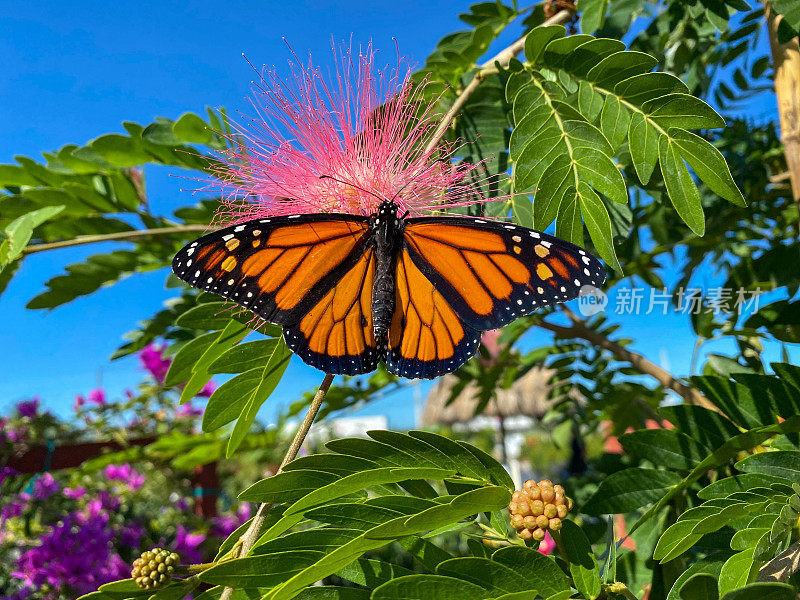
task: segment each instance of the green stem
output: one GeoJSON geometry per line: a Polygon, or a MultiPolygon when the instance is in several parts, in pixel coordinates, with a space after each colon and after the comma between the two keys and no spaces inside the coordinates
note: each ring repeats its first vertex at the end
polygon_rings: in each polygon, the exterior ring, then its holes
{"type": "Polygon", "coordinates": [[[185,233],[203,233],[209,230],[208,226],[197,224],[188,224],[169,227],[119,232],[108,234],[88,235],[78,236],[74,239],[55,242],[29,245],[23,250],[23,254],[31,254],[39,252],[75,246],[110,241],[133,241],[144,238],[185,233]]]}

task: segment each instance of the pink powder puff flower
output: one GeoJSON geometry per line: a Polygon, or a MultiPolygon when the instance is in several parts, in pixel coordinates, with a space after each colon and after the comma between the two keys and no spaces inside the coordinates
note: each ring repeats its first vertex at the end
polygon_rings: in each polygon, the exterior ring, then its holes
{"type": "Polygon", "coordinates": [[[74,402],[73,407],[76,412],[80,410],[86,403],[86,398],[83,397],[85,396],[78,394],[80,395],[77,395],[74,402]]]}
{"type": "Polygon", "coordinates": [[[556,544],[549,531],[545,531],[545,538],[539,543],[538,552],[542,554],[547,555],[551,554],[556,547],[556,544]]]}
{"type": "Polygon", "coordinates": [[[463,206],[485,201],[468,182],[483,179],[472,172],[483,165],[467,164],[456,165],[447,159],[457,148],[456,144],[441,142],[428,148],[440,117],[437,99],[432,102],[423,95],[427,83],[411,83],[411,69],[398,56],[397,67],[375,70],[376,53],[370,44],[356,55],[348,46],[334,47],[334,70],[327,79],[309,57],[308,63],[290,62],[291,75],[284,81],[274,69],[264,69],[254,85],[251,100],[255,113],[246,126],[235,125],[229,149],[223,152],[213,174],[221,181],[208,183],[207,189],[223,192],[223,207],[217,216],[220,226],[266,216],[304,213],[337,212],[366,215],[374,213],[382,199],[395,199],[401,213],[408,211],[412,216],[448,207],[463,206]]]}

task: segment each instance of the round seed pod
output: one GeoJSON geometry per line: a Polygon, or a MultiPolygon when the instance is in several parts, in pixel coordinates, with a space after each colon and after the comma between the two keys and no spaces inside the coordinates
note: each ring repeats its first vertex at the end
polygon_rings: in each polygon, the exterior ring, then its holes
{"type": "Polygon", "coordinates": [[[545,538],[546,532],[542,529],[540,528],[536,528],[532,533],[532,537],[537,541],[541,541],[545,538]]]}
{"type": "Polygon", "coordinates": [[[557,517],[561,519],[565,518],[568,512],[568,507],[564,504],[559,504],[556,506],[557,512],[557,517]]]}
{"type": "Polygon", "coordinates": [[[516,514],[519,514],[523,516],[527,516],[532,514],[531,507],[528,502],[518,502],[517,507],[516,514]]]}
{"type": "Polygon", "coordinates": [[[548,518],[552,518],[557,516],[557,509],[556,505],[552,504],[547,504],[544,506],[543,515],[548,518]]]}
{"type": "Polygon", "coordinates": [[[544,513],[544,503],[540,500],[535,500],[530,503],[531,515],[538,516],[544,513]]]}
{"type": "Polygon", "coordinates": [[[531,530],[527,529],[522,529],[522,530],[518,532],[519,537],[526,541],[532,539],[532,534],[531,530]]]}
{"type": "Polygon", "coordinates": [[[549,518],[543,515],[539,515],[541,516],[536,517],[536,522],[537,526],[543,529],[547,528],[549,522],[549,518]]]}
{"type": "Polygon", "coordinates": [[[555,493],[552,487],[543,487],[541,490],[541,496],[542,500],[546,503],[552,503],[555,498],[555,493]]]}
{"type": "Polygon", "coordinates": [[[548,528],[552,531],[557,531],[561,529],[562,527],[562,523],[561,519],[557,518],[551,518],[549,521],[548,528]]]}
{"type": "Polygon", "coordinates": [[[538,525],[537,526],[538,520],[537,522],[538,517],[526,516],[523,520],[523,524],[525,528],[530,529],[535,529],[538,525]]]}
{"type": "Polygon", "coordinates": [[[139,587],[149,590],[156,589],[167,585],[171,581],[171,577],[175,567],[179,564],[179,557],[176,553],[172,553],[165,549],[160,548],[156,548],[151,550],[146,551],[132,563],[131,577],[139,587]]]}

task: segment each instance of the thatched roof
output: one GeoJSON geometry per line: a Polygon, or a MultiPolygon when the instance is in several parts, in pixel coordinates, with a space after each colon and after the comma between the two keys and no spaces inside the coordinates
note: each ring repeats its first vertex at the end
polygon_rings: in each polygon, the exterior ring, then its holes
{"type": "MultiPolygon", "coordinates": [[[[538,418],[543,416],[554,400],[547,398],[550,388],[548,382],[554,370],[542,368],[534,368],[514,383],[510,389],[497,391],[497,402],[491,401],[481,414],[488,416],[511,417],[521,415],[538,418]]],[[[477,387],[474,382],[469,383],[452,403],[445,406],[451,395],[451,390],[458,380],[454,375],[447,375],[440,378],[427,397],[422,420],[424,426],[439,424],[445,425],[470,421],[473,417],[478,401],[477,387]]]]}

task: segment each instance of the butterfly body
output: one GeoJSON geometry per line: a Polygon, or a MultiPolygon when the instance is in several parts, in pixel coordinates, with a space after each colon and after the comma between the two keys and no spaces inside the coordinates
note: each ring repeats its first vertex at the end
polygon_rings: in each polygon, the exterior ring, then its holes
{"type": "Polygon", "coordinates": [[[482,331],[500,327],[543,306],[576,298],[583,285],[601,286],[605,276],[602,264],[579,247],[549,235],[513,224],[470,217],[437,216],[404,218],[392,201],[383,201],[374,215],[313,214],[254,219],[207,234],[183,248],[172,262],[177,277],[200,289],[219,294],[253,311],[260,318],[282,326],[286,344],[307,363],[328,373],[355,375],[372,371],[383,361],[389,371],[406,378],[432,378],[456,369],[477,351],[482,331]]]}
{"type": "Polygon", "coordinates": [[[375,275],[373,287],[372,309],[373,317],[373,329],[374,337],[379,347],[384,348],[395,307],[395,281],[396,259],[398,251],[402,244],[403,220],[397,214],[397,205],[392,202],[382,202],[376,214],[370,218],[369,226],[373,234],[375,258],[375,275]]]}

